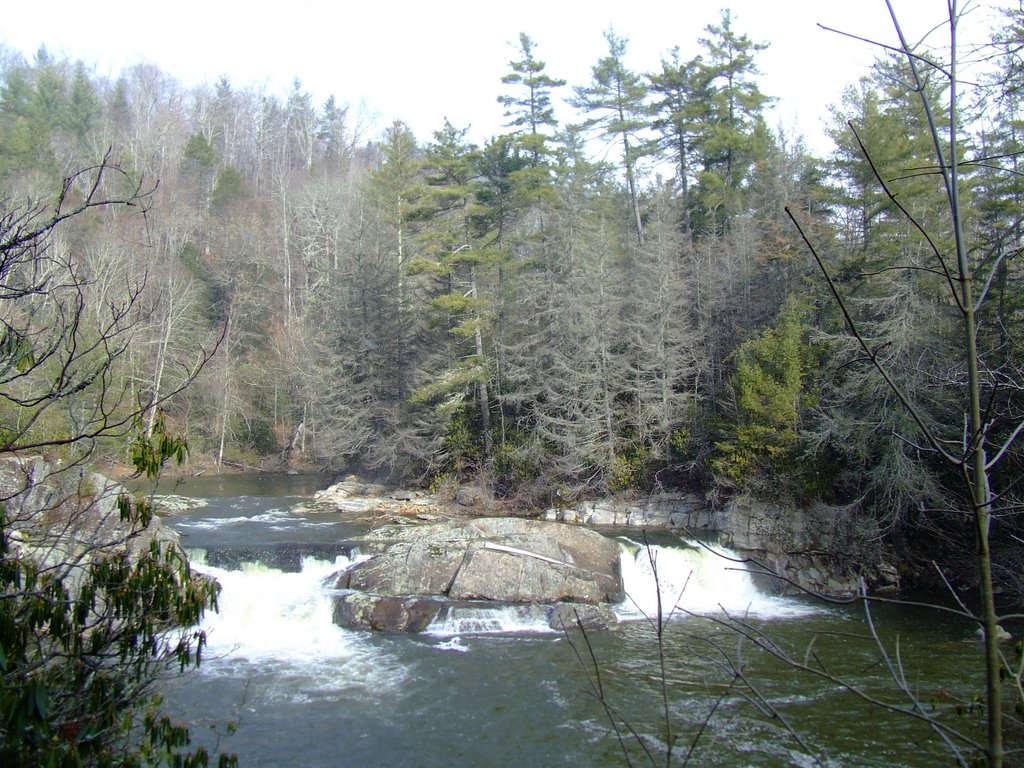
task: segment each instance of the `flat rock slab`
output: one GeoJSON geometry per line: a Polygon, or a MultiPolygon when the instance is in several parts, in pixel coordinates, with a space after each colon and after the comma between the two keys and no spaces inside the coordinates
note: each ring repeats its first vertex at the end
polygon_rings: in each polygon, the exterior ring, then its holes
{"type": "Polygon", "coordinates": [[[379,553],[342,573],[336,581],[335,588],[392,596],[441,596],[457,600],[481,600],[508,603],[553,603],[564,601],[595,604],[621,601],[623,593],[618,543],[593,531],[569,525],[513,518],[483,518],[462,522],[448,522],[411,528],[391,528],[373,532],[366,541],[367,548],[379,553]]]}

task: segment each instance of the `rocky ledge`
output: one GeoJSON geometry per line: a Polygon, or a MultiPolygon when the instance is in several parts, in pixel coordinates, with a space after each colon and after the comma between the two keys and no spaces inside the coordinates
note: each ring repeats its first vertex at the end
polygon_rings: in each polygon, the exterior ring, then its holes
{"type": "Polygon", "coordinates": [[[623,600],[623,591],[618,544],[596,532],[577,526],[512,518],[481,518],[409,527],[391,526],[373,531],[359,543],[362,550],[372,552],[372,556],[341,573],[333,586],[341,592],[335,599],[334,620],[339,626],[390,632],[415,632],[425,630],[441,613],[456,607],[469,610],[493,609],[498,606],[531,606],[530,610],[543,612],[551,627],[558,629],[579,619],[589,628],[613,626],[616,620],[610,604],[623,600]]]}
{"type": "MultiPolygon", "coordinates": [[[[848,508],[817,504],[802,508],[769,503],[744,497],[734,499],[714,510],[700,496],[690,493],[661,493],[647,496],[590,500],[533,513],[543,521],[568,527],[656,529],[674,532],[683,537],[697,536],[714,540],[761,565],[760,587],[770,592],[786,594],[814,593],[835,596],[856,594],[863,579],[872,592],[898,592],[901,582],[896,556],[876,541],[866,540],[855,524],[857,516],[848,508]]],[[[389,489],[350,477],[319,493],[302,511],[339,511],[370,528],[385,526],[383,536],[393,536],[397,526],[421,530],[441,521],[452,526],[465,526],[467,519],[495,517],[503,512],[488,493],[472,485],[459,489],[449,504],[422,492],[389,489]]],[[[380,539],[365,542],[363,548],[380,545],[380,539]]],[[[367,604],[365,598],[351,597],[351,603],[367,604]]]]}

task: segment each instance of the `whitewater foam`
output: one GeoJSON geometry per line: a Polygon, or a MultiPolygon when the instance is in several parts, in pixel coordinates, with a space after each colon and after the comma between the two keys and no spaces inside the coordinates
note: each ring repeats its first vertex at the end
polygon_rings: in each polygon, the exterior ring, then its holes
{"type": "Polygon", "coordinates": [[[321,584],[325,578],[348,565],[349,559],[341,555],[332,562],[311,557],[304,558],[300,572],[285,572],[257,563],[244,563],[237,571],[193,563],[196,570],[216,579],[222,586],[218,613],[207,613],[202,626],[207,634],[208,652],[214,655],[230,655],[252,660],[281,658],[310,660],[346,658],[352,651],[352,636],[333,624],[331,599],[321,584]]]}
{"type": "Polygon", "coordinates": [[[457,637],[463,635],[509,634],[545,634],[554,632],[548,623],[546,606],[529,604],[488,607],[484,604],[479,607],[461,606],[457,605],[444,607],[426,629],[426,634],[441,637],[457,637]]]}
{"type": "Polygon", "coordinates": [[[736,554],[724,548],[693,542],[685,542],[679,547],[640,544],[624,539],[621,554],[621,563],[626,600],[615,609],[621,621],[657,616],[659,588],[662,616],[666,618],[727,613],[734,616],[751,616],[776,619],[804,616],[814,612],[814,608],[800,601],[766,594],[757,588],[751,574],[736,554]]]}

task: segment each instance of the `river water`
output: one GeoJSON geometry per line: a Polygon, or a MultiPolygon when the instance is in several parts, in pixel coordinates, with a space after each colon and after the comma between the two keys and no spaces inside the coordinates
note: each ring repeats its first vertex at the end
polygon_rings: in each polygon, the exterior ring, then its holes
{"type": "MultiPolygon", "coordinates": [[[[623,539],[623,570],[630,599],[618,609],[622,621],[615,631],[565,635],[548,630],[533,618],[505,610],[472,622],[453,617],[418,636],[387,636],[343,630],[331,624],[331,594],[324,581],[359,556],[346,542],[363,531],[334,514],[294,514],[290,509],[327,482],[313,477],[202,478],[166,491],[203,498],[207,505],[170,518],[197,567],[222,583],[219,611],[205,620],[209,644],[201,669],[166,683],[166,698],[175,714],[191,723],[194,736],[213,749],[237,753],[243,766],[573,766],[664,765],[670,723],[674,765],[682,765],[692,744],[691,766],[923,766],[955,764],[947,748],[932,729],[911,718],[884,714],[846,691],[839,682],[814,679],[780,663],[719,622],[727,615],[746,616],[749,628],[789,651],[796,661],[823,669],[896,705],[907,705],[866,626],[863,609],[760,594],[747,574],[714,551],[661,534],[649,550],[623,539]],[[664,605],[680,604],[659,638],[655,623],[642,618],[656,614],[657,598],[649,552],[655,556],[664,605]],[[608,711],[616,715],[622,739],[611,728],[608,711]]],[[[872,612],[892,666],[928,709],[981,691],[979,654],[970,624],[933,610],[879,607],[872,612]]],[[[943,722],[978,735],[980,714],[944,714],[943,722]]]]}

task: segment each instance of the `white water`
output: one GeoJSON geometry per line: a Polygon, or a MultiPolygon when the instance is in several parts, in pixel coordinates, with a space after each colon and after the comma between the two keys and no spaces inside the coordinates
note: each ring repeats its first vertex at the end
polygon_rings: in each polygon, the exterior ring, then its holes
{"type": "MultiPolygon", "coordinates": [[[[207,566],[194,555],[194,568],[216,579],[222,585],[218,613],[209,613],[202,624],[208,638],[206,656],[255,663],[286,660],[294,665],[346,662],[356,662],[368,652],[362,635],[339,628],[332,622],[332,596],[324,581],[353,562],[341,555],[332,562],[311,557],[304,558],[300,572],[287,572],[255,563],[246,563],[237,571],[207,566]]],[[[756,589],[750,573],[725,549],[694,545],[687,547],[642,546],[628,541],[622,545],[621,563],[626,600],[615,608],[621,621],[656,616],[658,591],[660,584],[663,616],[673,618],[721,613],[769,618],[790,618],[812,613],[813,607],[790,599],[770,596],[756,589]]],[[[468,635],[550,633],[545,606],[523,605],[488,607],[452,607],[443,610],[427,629],[427,635],[449,639],[468,635]]]]}
{"type": "Polygon", "coordinates": [[[789,598],[770,596],[757,588],[750,573],[736,554],[723,548],[693,543],[678,548],[653,545],[642,545],[626,540],[622,547],[621,562],[626,601],[616,608],[621,621],[657,617],[659,590],[662,616],[668,618],[727,613],[733,616],[755,616],[763,618],[791,618],[806,615],[815,611],[811,606],[789,598]]]}
{"type": "Polygon", "coordinates": [[[222,586],[218,613],[206,615],[202,627],[207,632],[208,650],[212,655],[230,654],[251,660],[282,658],[311,660],[345,658],[352,653],[353,639],[332,623],[332,605],[322,580],[349,564],[348,558],[338,557],[334,563],[308,557],[303,560],[301,572],[285,572],[256,563],[245,563],[238,571],[193,564],[197,570],[216,579],[222,586]]]}
{"type": "Polygon", "coordinates": [[[553,632],[548,623],[545,606],[523,605],[521,606],[504,606],[492,608],[454,607],[442,611],[427,628],[427,634],[442,637],[456,637],[463,635],[549,633],[553,632]]]}

